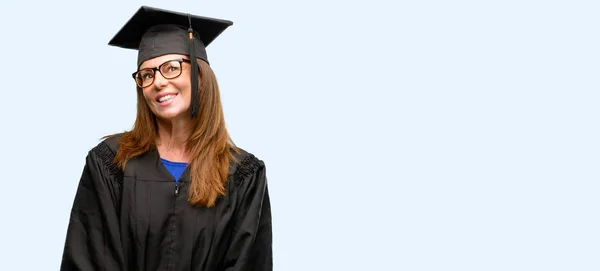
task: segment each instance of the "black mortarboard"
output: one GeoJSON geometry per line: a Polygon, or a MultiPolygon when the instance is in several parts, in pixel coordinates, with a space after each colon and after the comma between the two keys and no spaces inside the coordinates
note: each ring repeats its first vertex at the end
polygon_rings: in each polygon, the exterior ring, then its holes
{"type": "MultiPolygon", "coordinates": [[[[137,68],[146,60],[166,54],[178,54],[189,55],[190,59],[199,58],[209,63],[205,48],[228,27],[232,25],[232,21],[199,16],[155,8],[146,6],[142,6],[110,41],[109,45],[130,49],[138,50],[137,68]]],[[[191,101],[191,117],[193,118],[197,115],[199,103],[198,91],[198,80],[197,73],[191,72],[191,81],[192,90],[191,101]]],[[[192,61],[192,71],[197,71],[198,67],[196,61],[192,61]]]]}

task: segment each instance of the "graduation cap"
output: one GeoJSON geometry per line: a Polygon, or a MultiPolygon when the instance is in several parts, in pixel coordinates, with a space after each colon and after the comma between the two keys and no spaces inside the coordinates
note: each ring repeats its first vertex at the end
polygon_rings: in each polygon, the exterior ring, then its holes
{"type": "MultiPolygon", "coordinates": [[[[191,58],[192,71],[198,71],[198,66],[195,60],[197,58],[209,63],[205,48],[228,27],[232,25],[231,21],[188,14],[150,7],[142,6],[118,32],[110,41],[108,45],[129,49],[138,50],[137,68],[145,61],[165,54],[180,54],[187,55],[191,58]]],[[[192,88],[191,103],[191,119],[197,116],[199,104],[198,89],[198,78],[197,73],[191,72],[191,84],[192,88]]]]}

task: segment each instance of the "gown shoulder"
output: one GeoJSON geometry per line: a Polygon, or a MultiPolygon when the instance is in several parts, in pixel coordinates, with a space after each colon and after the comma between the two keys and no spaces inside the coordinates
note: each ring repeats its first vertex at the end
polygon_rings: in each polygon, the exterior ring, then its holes
{"type": "Polygon", "coordinates": [[[265,162],[252,153],[242,148],[238,147],[237,146],[238,152],[233,151],[234,157],[229,170],[229,174],[232,175],[234,184],[238,187],[245,179],[252,179],[252,177],[260,171],[265,169],[265,162]]]}
{"type": "Polygon", "coordinates": [[[122,178],[123,174],[122,170],[114,162],[114,158],[116,155],[118,148],[118,143],[122,135],[123,134],[115,134],[106,137],[91,149],[88,154],[88,157],[95,158],[96,162],[101,165],[101,167],[117,180],[122,178]]]}

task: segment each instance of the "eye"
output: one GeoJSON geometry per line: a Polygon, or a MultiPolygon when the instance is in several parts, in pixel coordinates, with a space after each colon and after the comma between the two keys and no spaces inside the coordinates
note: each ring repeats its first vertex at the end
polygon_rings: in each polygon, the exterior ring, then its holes
{"type": "Polygon", "coordinates": [[[163,66],[163,71],[170,73],[176,72],[180,70],[180,66],[179,62],[175,61],[171,61],[171,62],[166,63],[164,67],[163,66]]]}
{"type": "Polygon", "coordinates": [[[150,70],[144,70],[139,73],[139,77],[143,80],[147,80],[152,79],[154,75],[152,71],[150,70]]]}

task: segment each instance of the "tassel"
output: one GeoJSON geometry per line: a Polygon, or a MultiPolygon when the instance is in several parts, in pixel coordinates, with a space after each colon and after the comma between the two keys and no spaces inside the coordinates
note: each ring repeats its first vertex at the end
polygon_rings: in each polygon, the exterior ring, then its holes
{"type": "Polygon", "coordinates": [[[189,27],[188,31],[189,43],[190,54],[191,66],[191,91],[192,89],[191,96],[190,111],[191,119],[193,119],[197,116],[199,109],[199,101],[198,78],[198,73],[199,69],[197,61],[196,56],[194,41],[194,36],[192,27],[191,22],[191,18],[188,13],[189,27]]]}

